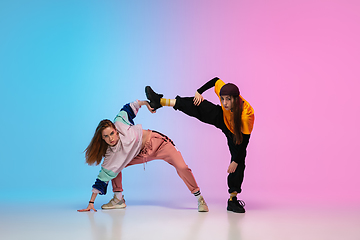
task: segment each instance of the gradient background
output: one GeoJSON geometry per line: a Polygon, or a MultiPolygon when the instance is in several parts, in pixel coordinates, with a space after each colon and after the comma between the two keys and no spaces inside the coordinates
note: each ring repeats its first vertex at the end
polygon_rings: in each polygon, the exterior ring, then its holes
{"type": "MultiPolygon", "coordinates": [[[[168,1],[164,0],[138,1],[34,1],[15,0],[0,2],[0,80],[1,128],[0,149],[1,171],[0,200],[41,202],[50,200],[77,203],[85,208],[100,167],[85,166],[83,152],[90,140],[99,121],[105,118],[112,119],[123,105],[136,99],[145,99],[144,86],[150,85],[170,99],[177,95],[190,96],[204,83],[215,76],[238,85],[242,95],[255,109],[255,125],[248,149],[247,165],[242,197],[249,204],[284,203],[353,205],[360,203],[359,121],[360,57],[360,4],[357,0],[235,1],[168,1]]],[[[163,108],[153,115],[143,107],[135,120],[146,128],[158,130],[172,138],[192,170],[208,202],[223,201],[227,198],[226,173],[230,157],[225,138],[221,132],[170,108],[163,108]]],[[[146,164],[146,172],[141,164],[124,170],[124,192],[127,200],[138,200],[144,203],[161,199],[165,201],[194,200],[172,167],[161,160],[146,164]]],[[[215,93],[210,89],[203,96],[218,104],[215,93]]],[[[112,197],[111,193],[98,199],[99,205],[112,197]]]]}

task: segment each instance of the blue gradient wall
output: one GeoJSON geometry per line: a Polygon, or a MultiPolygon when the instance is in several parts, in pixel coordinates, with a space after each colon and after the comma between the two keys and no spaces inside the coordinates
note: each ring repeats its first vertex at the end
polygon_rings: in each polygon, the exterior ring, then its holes
{"type": "MultiPolygon", "coordinates": [[[[313,201],[331,198],[357,202],[360,198],[357,188],[360,182],[357,172],[359,168],[357,145],[359,110],[358,103],[359,75],[359,33],[357,29],[359,4],[355,1],[289,1],[278,0],[270,3],[259,1],[126,1],[9,1],[0,3],[0,41],[1,137],[0,141],[1,177],[1,200],[10,200],[24,195],[33,200],[62,198],[87,200],[99,168],[85,166],[83,152],[90,140],[99,121],[105,118],[112,119],[123,104],[136,99],[145,99],[144,86],[150,85],[170,99],[178,95],[191,96],[200,85],[215,76],[238,85],[244,98],[253,105],[256,115],[256,123],[249,147],[243,197],[250,199],[299,199],[313,201]]],[[[174,140],[194,174],[205,196],[211,199],[223,199],[227,195],[226,174],[229,158],[226,142],[221,132],[171,109],[162,108],[154,116],[142,108],[136,120],[146,128],[155,129],[168,135],[174,140]]],[[[124,171],[124,188],[129,199],[145,195],[147,200],[170,194],[176,197],[191,198],[175,171],[164,162],[158,161],[142,166],[134,166],[124,171]]],[[[203,95],[213,102],[218,102],[212,90],[203,95]]]]}

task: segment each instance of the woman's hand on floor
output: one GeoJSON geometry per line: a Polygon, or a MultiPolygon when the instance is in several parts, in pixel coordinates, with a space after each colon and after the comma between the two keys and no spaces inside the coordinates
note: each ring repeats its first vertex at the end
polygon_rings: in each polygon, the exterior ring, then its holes
{"type": "Polygon", "coordinates": [[[93,203],[89,203],[88,207],[86,209],[76,210],[79,212],[84,212],[94,210],[92,211],[96,212],[98,211],[94,208],[94,204],[93,203]]]}

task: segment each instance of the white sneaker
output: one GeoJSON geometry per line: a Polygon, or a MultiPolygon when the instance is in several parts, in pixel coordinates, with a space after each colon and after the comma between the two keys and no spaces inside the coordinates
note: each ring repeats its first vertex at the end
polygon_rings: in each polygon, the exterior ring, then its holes
{"type": "Polygon", "coordinates": [[[208,212],[209,210],[207,205],[203,197],[201,195],[200,198],[198,200],[198,212],[208,212]]]}
{"type": "Polygon", "coordinates": [[[114,197],[108,202],[110,203],[104,204],[100,207],[103,209],[121,209],[126,207],[124,196],[123,195],[121,200],[120,200],[117,198],[115,194],[114,193],[114,197]]]}

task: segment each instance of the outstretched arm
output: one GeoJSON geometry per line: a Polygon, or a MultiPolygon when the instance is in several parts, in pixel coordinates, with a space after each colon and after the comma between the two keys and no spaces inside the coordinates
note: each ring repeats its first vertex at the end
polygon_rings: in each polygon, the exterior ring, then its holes
{"type": "Polygon", "coordinates": [[[207,90],[215,86],[216,81],[220,79],[217,77],[214,78],[210,80],[201,87],[198,89],[197,90],[198,93],[201,94],[207,90]]]}
{"type": "Polygon", "coordinates": [[[136,116],[138,112],[138,111],[142,105],[146,105],[149,111],[153,113],[156,111],[154,109],[150,107],[149,103],[146,101],[142,101],[136,100],[136,101],[126,104],[122,107],[120,111],[117,115],[114,120],[114,122],[119,121],[129,125],[132,124],[134,125],[135,124],[133,120],[136,116]]]}

